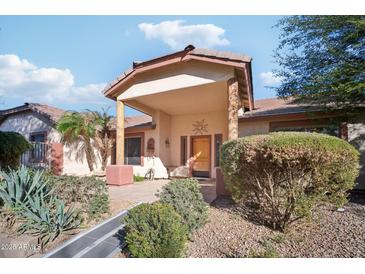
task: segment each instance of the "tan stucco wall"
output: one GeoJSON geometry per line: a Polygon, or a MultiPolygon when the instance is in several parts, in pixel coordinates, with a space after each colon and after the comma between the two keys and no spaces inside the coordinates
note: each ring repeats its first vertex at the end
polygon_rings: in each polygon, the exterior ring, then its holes
{"type": "Polygon", "coordinates": [[[165,166],[161,160],[159,156],[159,145],[160,143],[158,138],[159,132],[156,127],[155,129],[147,129],[149,130],[143,129],[145,130],[138,129],[128,130],[125,134],[132,133],[144,133],[144,150],[143,165],[133,165],[133,175],[144,176],[150,168],[153,168],[155,172],[155,178],[168,178],[167,170],[165,166]],[[155,150],[154,155],[148,155],[147,150],[147,143],[150,138],[153,138],[155,142],[155,150]]]}
{"type": "Polygon", "coordinates": [[[167,164],[167,166],[170,162],[170,157],[171,149],[170,145],[166,145],[166,141],[171,142],[170,140],[171,132],[171,116],[162,111],[158,110],[153,117],[153,120],[156,124],[156,141],[158,144],[156,152],[159,156],[162,162],[167,164]]]}
{"type": "Polygon", "coordinates": [[[217,64],[213,66],[212,64],[200,61],[189,61],[189,62],[170,65],[149,71],[143,73],[135,76],[133,85],[127,88],[122,94],[117,97],[118,100],[124,100],[157,93],[184,88],[212,83],[214,82],[225,81],[234,76],[234,71],[233,67],[226,66],[217,64]]]}
{"type": "MultiPolygon", "coordinates": [[[[147,142],[150,137],[155,138],[155,157],[144,157],[144,166],[133,166],[133,171],[135,175],[144,176],[149,168],[153,167],[155,171],[155,178],[167,178],[167,168],[169,168],[171,172],[180,167],[180,136],[188,136],[188,157],[190,157],[190,136],[194,136],[193,125],[196,121],[200,121],[204,119],[207,125],[207,132],[202,135],[211,135],[211,176],[215,178],[214,157],[214,134],[223,134],[223,141],[227,140],[227,112],[225,111],[185,115],[175,115],[171,116],[158,110],[153,118],[153,119],[156,124],[156,128],[152,130],[139,131],[144,133],[144,152],[147,156],[147,142]],[[167,138],[170,143],[168,146],[165,142],[167,138]]],[[[138,130],[134,130],[133,132],[138,132],[138,130]]]]}
{"type": "Polygon", "coordinates": [[[270,125],[269,121],[248,121],[242,122],[244,121],[239,121],[239,137],[249,136],[251,135],[264,134],[269,133],[270,125]]]}
{"type": "MultiPolygon", "coordinates": [[[[61,136],[59,132],[53,127],[49,120],[38,114],[33,112],[24,112],[26,113],[21,113],[10,116],[0,125],[0,131],[10,131],[17,132],[21,134],[28,140],[31,133],[36,132],[47,131],[47,141],[51,143],[57,143],[61,141],[61,136]]],[[[75,150],[71,150],[68,146],[64,146],[63,159],[63,174],[74,175],[86,175],[90,173],[86,160],[85,156],[81,159],[77,159],[75,150]]],[[[100,169],[101,165],[101,161],[97,151],[95,149],[95,153],[97,156],[97,163],[96,168],[100,169]]]]}
{"type": "Polygon", "coordinates": [[[193,131],[193,124],[198,121],[204,120],[207,125],[207,132],[202,135],[211,135],[211,176],[215,178],[214,165],[214,134],[223,134],[223,141],[227,140],[227,130],[228,126],[227,111],[221,111],[219,112],[213,112],[196,114],[186,115],[179,115],[171,116],[171,139],[170,143],[171,149],[170,161],[169,165],[176,167],[180,166],[180,136],[188,136],[188,155],[190,158],[190,152],[191,146],[190,137],[196,135],[193,131]]]}
{"type": "Polygon", "coordinates": [[[32,112],[27,112],[23,113],[15,114],[6,118],[0,126],[0,131],[10,131],[17,132],[23,135],[27,139],[29,140],[30,133],[46,131],[48,135],[48,133],[54,130],[52,126],[49,121],[40,115],[32,112]]]}

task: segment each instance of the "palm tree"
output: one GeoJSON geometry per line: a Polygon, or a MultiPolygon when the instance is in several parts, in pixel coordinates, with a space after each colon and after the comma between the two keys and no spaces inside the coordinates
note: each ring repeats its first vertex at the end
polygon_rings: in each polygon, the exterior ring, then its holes
{"type": "Polygon", "coordinates": [[[89,113],[85,112],[81,113],[72,111],[74,112],[66,112],[57,123],[57,129],[62,135],[62,142],[66,145],[70,146],[73,150],[77,151],[76,158],[81,159],[86,156],[87,163],[91,173],[94,169],[94,164],[96,163],[96,159],[93,148],[92,141],[96,134],[96,128],[97,124],[94,118],[89,113]]]}
{"type": "Polygon", "coordinates": [[[100,153],[102,161],[102,170],[105,170],[108,162],[108,159],[111,154],[113,144],[112,135],[112,127],[113,117],[108,114],[109,107],[100,111],[89,111],[97,125],[96,129],[97,129],[95,137],[95,142],[98,149],[100,153]]]}

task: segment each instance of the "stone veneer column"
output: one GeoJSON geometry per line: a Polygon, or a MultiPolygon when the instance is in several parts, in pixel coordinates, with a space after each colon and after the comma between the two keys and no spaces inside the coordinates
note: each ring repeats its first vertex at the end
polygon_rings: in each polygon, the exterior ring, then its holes
{"type": "Polygon", "coordinates": [[[240,100],[239,93],[238,82],[236,78],[232,78],[227,81],[228,87],[228,140],[237,139],[238,137],[238,112],[240,108],[240,100]]]}
{"type": "Polygon", "coordinates": [[[117,100],[117,113],[116,140],[116,164],[119,165],[124,165],[124,104],[121,100],[117,100]]]}

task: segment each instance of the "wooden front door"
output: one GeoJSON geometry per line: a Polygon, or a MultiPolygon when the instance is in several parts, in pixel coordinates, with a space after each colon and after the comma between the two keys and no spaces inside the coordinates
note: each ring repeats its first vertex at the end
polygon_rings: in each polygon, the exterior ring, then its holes
{"type": "Polygon", "coordinates": [[[193,165],[193,176],[198,177],[210,177],[211,155],[211,137],[209,136],[192,136],[191,139],[191,156],[196,158],[193,165]]]}

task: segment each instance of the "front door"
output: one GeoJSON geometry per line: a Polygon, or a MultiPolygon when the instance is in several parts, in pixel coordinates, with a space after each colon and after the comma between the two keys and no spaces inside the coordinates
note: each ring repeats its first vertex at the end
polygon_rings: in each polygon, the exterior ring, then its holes
{"type": "Polygon", "coordinates": [[[210,136],[192,136],[192,140],[191,144],[192,146],[191,151],[192,156],[196,158],[193,165],[193,176],[196,177],[210,177],[211,154],[211,140],[210,136]]]}

